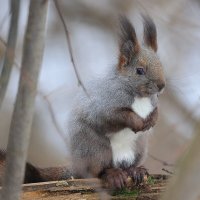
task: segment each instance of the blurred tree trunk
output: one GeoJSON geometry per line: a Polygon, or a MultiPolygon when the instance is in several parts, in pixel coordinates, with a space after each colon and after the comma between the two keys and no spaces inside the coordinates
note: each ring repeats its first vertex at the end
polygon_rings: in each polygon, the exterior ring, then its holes
{"type": "Polygon", "coordinates": [[[6,93],[6,92],[9,81],[10,76],[14,60],[15,50],[17,38],[18,26],[18,22],[20,6],[20,0],[10,0],[10,7],[12,15],[11,18],[9,33],[7,44],[7,46],[5,56],[2,72],[0,78],[0,109],[6,93]]]}
{"type": "Polygon", "coordinates": [[[6,167],[5,174],[1,196],[1,200],[16,200],[20,198],[21,185],[23,181],[25,168],[25,161],[27,156],[27,152],[29,144],[30,133],[32,122],[34,109],[34,105],[37,87],[38,78],[41,66],[44,48],[45,32],[46,18],[47,16],[48,0],[31,0],[29,10],[29,14],[27,28],[25,36],[21,73],[19,85],[18,92],[11,124],[8,145],[7,150],[6,167]]]}
{"type": "Polygon", "coordinates": [[[181,161],[177,170],[173,178],[172,179],[168,189],[165,194],[163,198],[163,200],[195,200],[199,199],[200,193],[200,187],[199,183],[200,177],[199,173],[200,167],[200,153],[199,155],[200,147],[200,127],[198,124],[196,135],[193,140],[188,151],[184,157],[181,161]]]}

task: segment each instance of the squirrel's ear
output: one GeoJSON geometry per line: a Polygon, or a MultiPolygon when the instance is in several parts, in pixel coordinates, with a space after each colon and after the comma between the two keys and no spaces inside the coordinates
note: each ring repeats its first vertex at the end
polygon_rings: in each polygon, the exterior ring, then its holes
{"type": "Polygon", "coordinates": [[[128,65],[132,57],[139,52],[140,47],[137,39],[136,33],[134,28],[128,19],[124,16],[120,16],[120,31],[119,40],[120,50],[119,63],[119,67],[123,67],[128,65]]]}
{"type": "Polygon", "coordinates": [[[148,46],[152,48],[156,53],[157,50],[157,34],[156,27],[153,21],[149,16],[144,16],[143,14],[142,18],[143,16],[144,32],[144,43],[148,46]]]}

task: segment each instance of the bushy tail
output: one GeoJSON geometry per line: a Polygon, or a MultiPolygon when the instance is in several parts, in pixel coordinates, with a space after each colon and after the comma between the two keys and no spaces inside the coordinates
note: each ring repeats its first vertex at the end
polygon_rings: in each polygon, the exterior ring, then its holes
{"type": "MultiPolygon", "coordinates": [[[[54,181],[63,180],[71,178],[72,175],[67,167],[58,167],[40,168],[36,167],[29,163],[26,163],[26,168],[25,172],[24,183],[33,183],[49,181],[54,181]]],[[[1,150],[0,151],[0,185],[2,185],[2,180],[5,169],[6,154],[5,151],[1,150]]]]}

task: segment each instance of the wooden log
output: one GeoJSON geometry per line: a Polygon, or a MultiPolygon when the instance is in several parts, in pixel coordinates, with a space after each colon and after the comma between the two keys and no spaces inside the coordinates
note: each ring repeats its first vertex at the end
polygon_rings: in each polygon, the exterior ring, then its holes
{"type": "Polygon", "coordinates": [[[61,200],[72,199],[70,200],[79,199],[86,200],[101,199],[105,200],[108,199],[125,200],[123,199],[142,200],[155,200],[159,199],[161,194],[165,191],[166,184],[167,182],[168,176],[164,175],[151,175],[150,178],[147,178],[144,184],[136,187],[132,181],[133,180],[129,180],[128,188],[120,191],[113,191],[109,190],[106,184],[102,184],[100,180],[95,178],[89,179],[74,179],[59,181],[45,182],[29,184],[24,184],[23,189],[22,200],[61,200]]]}

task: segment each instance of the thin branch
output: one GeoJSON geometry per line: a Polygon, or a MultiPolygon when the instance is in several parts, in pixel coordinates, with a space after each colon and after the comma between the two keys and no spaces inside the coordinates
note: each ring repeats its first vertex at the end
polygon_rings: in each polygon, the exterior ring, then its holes
{"type": "Polygon", "coordinates": [[[29,146],[29,141],[33,117],[35,100],[40,69],[44,50],[45,32],[46,19],[47,15],[48,1],[46,0],[31,0],[29,10],[29,14],[27,27],[25,37],[23,52],[22,65],[20,78],[17,96],[10,129],[9,138],[7,149],[6,166],[5,175],[3,181],[3,185],[1,193],[1,200],[16,200],[20,199],[21,187],[24,178],[25,164],[27,155],[27,151],[29,146]]]}
{"type": "MultiPolygon", "coordinates": [[[[43,92],[39,90],[37,91],[37,95],[38,95],[46,102],[48,110],[49,110],[50,116],[53,123],[58,133],[61,137],[63,140],[65,137],[65,136],[63,132],[59,126],[56,119],[52,106],[47,96],[48,95],[43,94],[43,92]]],[[[20,64],[16,61],[16,57],[14,60],[14,67],[16,67],[19,71],[21,67],[20,64]]],[[[3,38],[0,35],[0,42],[2,42],[2,44],[6,47],[7,45],[3,38]]]]}
{"type": "Polygon", "coordinates": [[[174,167],[175,165],[167,162],[161,159],[160,159],[149,153],[148,152],[148,156],[152,158],[152,159],[161,163],[162,164],[164,165],[162,166],[174,167]]]}
{"type": "Polygon", "coordinates": [[[164,168],[162,168],[162,172],[163,171],[171,175],[175,174],[174,173],[164,168]]]}
{"type": "Polygon", "coordinates": [[[50,102],[46,96],[41,93],[43,92],[37,92],[39,96],[40,95],[42,97],[45,102],[46,100],[48,111],[49,109],[50,116],[55,127],[58,133],[63,140],[65,140],[65,137],[63,132],[57,122],[52,106],[50,102]]]}
{"type": "MultiPolygon", "coordinates": [[[[19,71],[21,67],[19,63],[17,61],[15,56],[14,59],[14,67],[16,67],[19,71]]],[[[7,48],[7,44],[5,40],[0,36],[0,42],[5,46],[3,47],[7,48]]]]}
{"type": "Polygon", "coordinates": [[[9,81],[13,63],[14,62],[14,58],[16,43],[17,39],[18,25],[18,21],[20,6],[20,0],[11,0],[10,2],[10,6],[12,14],[11,18],[10,27],[8,38],[7,46],[5,55],[3,67],[0,79],[0,109],[1,107],[3,102],[7,89],[9,81]]]}
{"type": "Polygon", "coordinates": [[[80,76],[74,61],[72,46],[69,33],[67,25],[65,22],[63,15],[60,8],[59,4],[57,0],[54,0],[54,3],[58,13],[60,19],[63,25],[66,37],[69,50],[70,56],[71,61],[76,75],[78,81],[78,85],[80,85],[83,89],[87,96],[89,97],[89,95],[82,81],[81,80],[80,76]]]}

